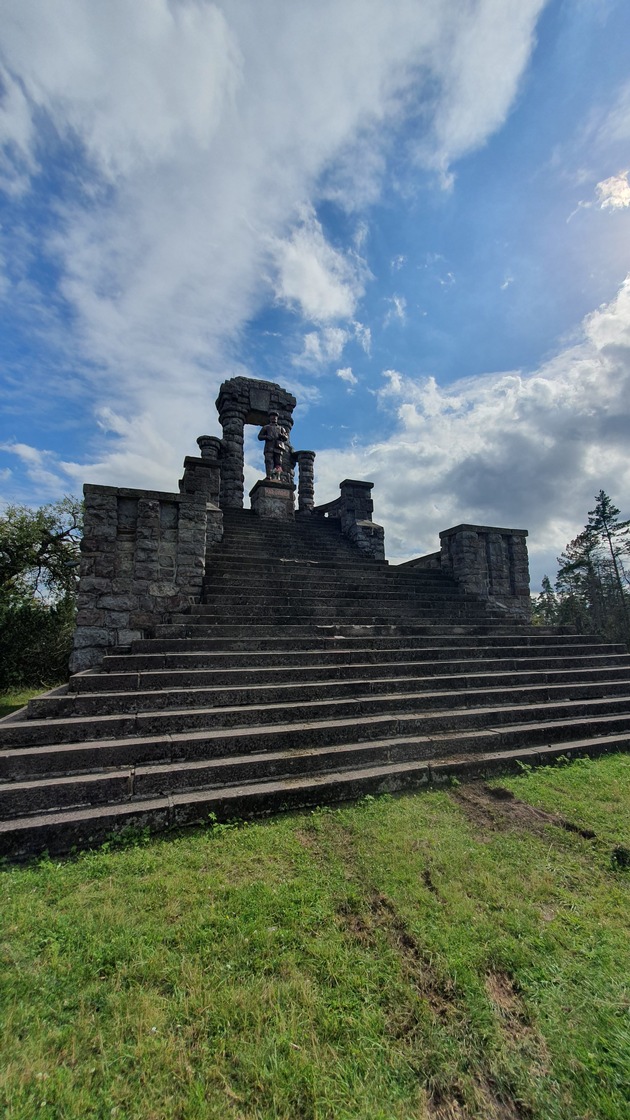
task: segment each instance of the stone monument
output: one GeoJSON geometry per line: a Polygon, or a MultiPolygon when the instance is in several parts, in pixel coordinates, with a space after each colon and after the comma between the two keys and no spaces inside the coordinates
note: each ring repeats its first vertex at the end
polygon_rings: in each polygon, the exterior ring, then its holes
{"type": "MultiPolygon", "coordinates": [[[[186,456],[182,478],[176,493],[92,485],[84,486],[85,521],[74,648],[70,666],[73,673],[99,664],[107,650],[128,650],[135,640],[151,637],[157,625],[201,602],[207,565],[212,562],[212,551],[223,539],[223,511],[243,509],[244,500],[243,442],[245,424],[258,425],[265,448],[265,474],[250,491],[252,517],[288,521],[301,517],[338,519],[341,532],[367,561],[385,564],[384,529],[373,521],[372,482],[348,479],[340,483],[340,497],[317,507],[314,500],[314,451],[293,449],[290,440],[296,398],[276,383],[237,376],[222,383],[216,403],[223,438],[207,435],[198,437],[199,456],[186,456]],[[298,472],[296,512],[294,472],[298,472]]],[[[463,588],[504,608],[506,613],[523,617],[529,610],[529,586],[526,531],[463,524],[441,532],[441,551],[409,562],[411,566],[444,570],[463,588]]]]}

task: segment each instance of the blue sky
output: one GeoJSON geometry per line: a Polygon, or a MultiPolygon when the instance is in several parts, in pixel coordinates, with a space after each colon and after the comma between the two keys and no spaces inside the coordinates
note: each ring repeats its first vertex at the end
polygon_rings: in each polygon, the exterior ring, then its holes
{"type": "MultiPolygon", "coordinates": [[[[630,7],[625,0],[252,0],[55,0],[0,0],[0,296],[1,365],[0,501],[40,505],[91,482],[175,490],[184,454],[194,453],[196,435],[218,433],[214,401],[222,379],[242,374],[278,381],[298,396],[293,446],[316,450],[316,501],[330,501],[345,476],[374,481],[375,518],[385,525],[387,554],[393,561],[435,550],[439,531],[462,521],[528,528],[533,589],[583,523],[601,487],[630,514],[630,7]]],[[[246,482],[252,484],[263,468],[254,431],[248,433],[246,482]]]]}

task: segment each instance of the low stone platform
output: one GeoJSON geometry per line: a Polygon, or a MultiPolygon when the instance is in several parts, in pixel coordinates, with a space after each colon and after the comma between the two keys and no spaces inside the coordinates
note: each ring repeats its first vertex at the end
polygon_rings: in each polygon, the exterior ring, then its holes
{"type": "Polygon", "coordinates": [[[488,599],[466,591],[442,570],[392,566],[366,557],[350,544],[336,521],[315,517],[283,523],[259,519],[251,511],[225,510],[223,540],[209,546],[201,601],[188,610],[177,607],[151,638],[135,638],[128,653],[111,649],[97,668],[75,674],[68,684],[0,722],[0,854],[17,860],[45,850],[56,854],[93,844],[126,827],[160,830],[216,819],[233,819],[486,774],[557,758],[627,748],[630,744],[630,657],[622,647],[528,626],[488,599]]]}

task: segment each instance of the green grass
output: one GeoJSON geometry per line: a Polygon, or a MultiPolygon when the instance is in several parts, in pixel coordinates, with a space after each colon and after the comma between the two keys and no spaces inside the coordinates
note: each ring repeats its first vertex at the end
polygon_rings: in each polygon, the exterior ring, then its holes
{"type": "Polygon", "coordinates": [[[630,840],[630,757],[621,755],[528,774],[496,783],[515,792],[517,800],[496,800],[480,786],[374,800],[335,810],[293,815],[232,829],[214,825],[203,831],[87,853],[74,860],[7,869],[0,875],[0,1006],[2,1034],[0,1113],[8,1120],[206,1120],[298,1120],[625,1120],[630,1079],[630,951],[628,936],[630,874],[611,859],[612,850],[630,840]],[[534,810],[544,810],[596,835],[587,839],[534,810]]]}
{"type": "Polygon", "coordinates": [[[25,706],[29,700],[57,686],[54,683],[46,686],[41,686],[34,688],[12,689],[4,691],[0,691],[0,718],[1,718],[20,708],[25,706]]]}

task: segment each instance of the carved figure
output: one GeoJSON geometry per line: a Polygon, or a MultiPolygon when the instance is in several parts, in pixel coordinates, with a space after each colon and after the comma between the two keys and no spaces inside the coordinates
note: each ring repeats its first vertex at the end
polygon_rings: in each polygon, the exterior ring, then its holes
{"type": "Polygon", "coordinates": [[[269,422],[261,428],[257,439],[264,441],[264,456],[267,479],[280,481],[283,473],[283,458],[289,447],[289,434],[286,428],[278,424],[278,412],[269,412],[269,422]]]}

